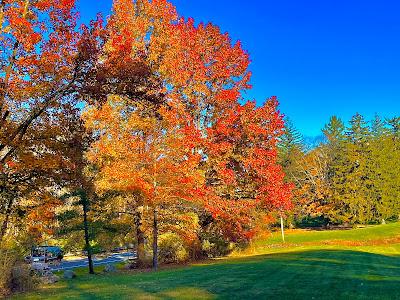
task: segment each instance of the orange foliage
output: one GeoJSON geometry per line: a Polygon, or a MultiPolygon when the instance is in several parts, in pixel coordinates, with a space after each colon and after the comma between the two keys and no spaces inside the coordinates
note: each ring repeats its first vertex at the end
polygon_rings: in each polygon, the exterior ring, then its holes
{"type": "Polygon", "coordinates": [[[217,219],[222,221],[229,235],[239,239],[243,236],[248,240],[254,233],[254,211],[260,208],[282,212],[291,208],[291,187],[283,182],[284,175],[276,160],[276,141],[282,132],[283,124],[282,117],[278,111],[276,98],[271,98],[263,107],[256,107],[254,102],[238,105],[243,90],[250,88],[249,55],[243,50],[240,42],[233,43],[228,35],[212,24],[195,24],[194,20],[181,18],[171,3],[165,0],[149,1],[115,0],[112,15],[105,29],[107,38],[101,51],[101,67],[108,66],[107,74],[113,74],[119,80],[124,76],[117,72],[123,69],[125,74],[136,74],[140,68],[144,81],[138,81],[136,88],[142,93],[115,93],[121,96],[110,96],[105,104],[94,107],[87,111],[85,118],[89,128],[97,133],[99,138],[88,155],[89,159],[100,166],[100,178],[98,185],[99,190],[113,189],[125,191],[139,191],[147,196],[149,204],[164,203],[172,198],[199,203],[217,219]]]}
{"type": "Polygon", "coordinates": [[[99,109],[92,108],[86,112],[86,124],[92,130],[102,133],[97,142],[94,143],[88,155],[89,160],[100,166],[100,178],[97,184],[99,190],[107,190],[111,189],[128,192],[139,191],[146,196],[147,201],[146,205],[156,206],[177,200],[186,201],[192,201],[196,194],[197,187],[201,185],[201,173],[196,169],[202,157],[194,148],[201,136],[193,126],[189,116],[177,106],[173,107],[171,102],[168,110],[162,107],[157,110],[157,115],[143,116],[145,109],[138,104],[133,108],[128,105],[125,98],[116,97],[110,97],[108,102],[99,109]]]}

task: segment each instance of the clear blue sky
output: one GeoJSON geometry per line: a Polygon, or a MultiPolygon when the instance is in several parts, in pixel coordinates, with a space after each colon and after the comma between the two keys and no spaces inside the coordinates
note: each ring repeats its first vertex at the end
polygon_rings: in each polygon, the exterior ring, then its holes
{"type": "MultiPolygon", "coordinates": [[[[272,94],[278,96],[281,103],[281,111],[291,119],[295,125],[304,135],[313,136],[320,134],[320,130],[332,114],[337,115],[347,122],[356,111],[370,119],[377,113],[385,117],[400,115],[400,2],[384,0],[316,0],[312,1],[304,0],[203,0],[199,1],[181,0],[172,0],[181,15],[193,17],[196,21],[211,22],[220,26],[223,31],[228,31],[234,40],[241,40],[244,48],[249,51],[252,61],[251,65],[253,90],[246,95],[251,99],[255,99],[260,103],[272,94]]],[[[101,11],[108,16],[112,0],[93,1],[89,0],[80,0],[81,16],[84,22],[94,17],[97,11],[101,11]]]]}

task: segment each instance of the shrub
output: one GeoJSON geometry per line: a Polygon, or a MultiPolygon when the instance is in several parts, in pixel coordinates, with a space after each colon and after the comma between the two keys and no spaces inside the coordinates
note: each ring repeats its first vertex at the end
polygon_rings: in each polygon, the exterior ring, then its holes
{"type": "Polygon", "coordinates": [[[17,255],[16,251],[5,249],[1,249],[0,247],[0,296],[4,296],[8,295],[11,291],[12,285],[11,287],[12,277],[12,271],[17,259],[17,255]]]}
{"type": "Polygon", "coordinates": [[[33,272],[28,264],[18,264],[12,268],[11,277],[11,290],[14,292],[26,292],[34,290],[38,285],[39,283],[39,279],[33,272]]]}
{"type": "Polygon", "coordinates": [[[202,250],[203,250],[205,256],[211,258],[225,256],[227,255],[233,250],[234,244],[226,240],[223,235],[219,233],[216,231],[210,231],[206,232],[201,233],[202,246],[202,250]]]}
{"type": "Polygon", "coordinates": [[[228,255],[233,249],[234,248],[234,244],[226,241],[222,239],[215,240],[215,239],[211,240],[211,241],[207,239],[208,240],[203,240],[202,247],[202,249],[207,257],[212,258],[224,256],[228,255]]]}
{"type": "Polygon", "coordinates": [[[198,237],[201,247],[202,257],[211,258],[225,256],[231,253],[238,242],[237,240],[235,245],[233,242],[232,235],[229,239],[229,235],[224,229],[224,225],[216,220],[207,212],[203,212],[199,217],[200,229],[198,232],[198,237]]]}
{"type": "Polygon", "coordinates": [[[159,258],[162,263],[178,263],[187,261],[189,257],[188,252],[184,245],[184,243],[180,236],[174,233],[167,233],[159,236],[159,258]]]}
{"type": "Polygon", "coordinates": [[[5,236],[0,244],[0,296],[7,296],[14,292],[27,292],[36,288],[40,281],[30,266],[24,262],[24,257],[28,254],[28,250],[33,246],[33,239],[31,235],[22,234],[17,236],[13,235],[5,236]]]}
{"type": "Polygon", "coordinates": [[[327,226],[327,225],[329,222],[329,220],[323,216],[318,216],[314,217],[310,216],[306,216],[302,218],[298,220],[297,219],[296,226],[300,228],[314,227],[322,227],[327,226]]]}

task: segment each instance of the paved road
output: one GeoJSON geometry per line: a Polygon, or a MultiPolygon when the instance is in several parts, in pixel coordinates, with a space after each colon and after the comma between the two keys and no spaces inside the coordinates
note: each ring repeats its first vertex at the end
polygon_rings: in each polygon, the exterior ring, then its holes
{"type": "MultiPolygon", "coordinates": [[[[135,253],[131,252],[127,252],[125,253],[115,253],[105,258],[94,258],[93,261],[94,266],[110,264],[126,261],[130,259],[134,259],[136,257],[135,253]]],[[[56,271],[67,270],[83,267],[87,267],[88,266],[88,262],[87,258],[83,259],[80,259],[68,261],[62,261],[61,264],[55,265],[49,265],[49,266],[52,271],[56,271]]]]}

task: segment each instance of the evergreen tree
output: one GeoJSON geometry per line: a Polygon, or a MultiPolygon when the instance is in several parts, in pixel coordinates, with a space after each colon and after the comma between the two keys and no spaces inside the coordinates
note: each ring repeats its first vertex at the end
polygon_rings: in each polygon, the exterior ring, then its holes
{"type": "Polygon", "coordinates": [[[295,208],[292,213],[288,218],[288,222],[292,224],[293,219],[299,219],[302,214],[301,212],[302,208],[302,197],[300,192],[304,183],[303,160],[305,153],[305,149],[303,137],[289,118],[285,118],[285,124],[284,133],[280,138],[278,146],[278,157],[279,163],[282,167],[285,174],[285,181],[294,184],[295,188],[292,200],[294,204],[295,208]]]}
{"type": "Polygon", "coordinates": [[[383,222],[386,219],[395,218],[399,216],[400,207],[400,203],[398,199],[400,199],[400,166],[398,162],[400,161],[400,151],[398,133],[400,118],[393,118],[385,123],[383,123],[383,127],[378,134],[374,135],[374,138],[371,142],[373,160],[375,169],[374,186],[376,193],[377,209],[379,217],[383,222]]]}
{"type": "Polygon", "coordinates": [[[292,122],[289,118],[285,118],[285,125],[284,134],[281,136],[278,147],[279,147],[279,161],[282,166],[284,171],[286,175],[286,180],[292,182],[296,183],[299,179],[298,180],[300,170],[299,166],[299,162],[304,152],[304,147],[303,138],[301,134],[295,127],[292,122]]]}
{"type": "Polygon", "coordinates": [[[322,130],[325,136],[328,141],[328,143],[334,146],[338,146],[340,143],[344,141],[345,137],[344,133],[345,129],[345,126],[342,120],[336,116],[332,116],[329,121],[322,130]]]}
{"type": "Polygon", "coordinates": [[[345,188],[343,196],[343,202],[347,204],[351,215],[350,223],[362,223],[364,224],[377,218],[376,203],[374,200],[374,186],[373,181],[374,175],[374,171],[371,153],[371,146],[370,142],[371,134],[368,125],[363,116],[358,113],[351,118],[350,125],[346,133],[347,139],[346,143],[348,162],[347,171],[342,175],[346,177],[345,188]]]}
{"type": "Polygon", "coordinates": [[[316,216],[324,219],[328,218],[332,223],[370,223],[385,222],[385,220],[399,218],[400,204],[400,163],[400,118],[396,117],[385,121],[378,116],[368,123],[359,113],[351,118],[348,129],[340,119],[333,116],[323,130],[327,142],[321,145],[303,157],[303,175],[298,177],[300,183],[295,192],[303,199],[301,209],[297,208],[302,217],[316,216]]]}
{"type": "Polygon", "coordinates": [[[344,206],[342,197],[345,192],[345,186],[348,162],[346,151],[346,143],[345,126],[342,120],[336,116],[332,116],[329,121],[322,130],[327,140],[326,144],[322,146],[326,154],[327,160],[326,181],[325,185],[328,190],[326,193],[330,199],[327,199],[329,209],[326,213],[330,220],[335,223],[347,222],[349,219],[348,210],[345,204],[344,206]]]}
{"type": "Polygon", "coordinates": [[[391,134],[394,141],[397,142],[400,138],[400,117],[395,117],[393,118],[388,120],[387,122],[390,128],[390,134],[391,134]]]}
{"type": "Polygon", "coordinates": [[[384,135],[387,133],[387,129],[385,125],[385,121],[378,115],[375,115],[375,116],[371,123],[371,130],[372,138],[376,140],[378,140],[384,135]]]}

